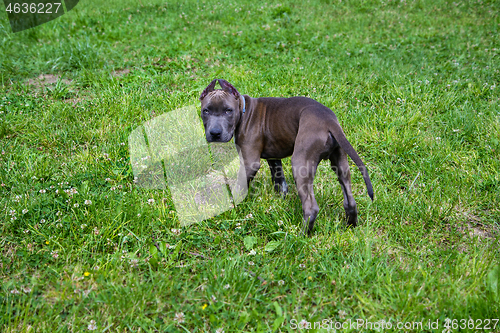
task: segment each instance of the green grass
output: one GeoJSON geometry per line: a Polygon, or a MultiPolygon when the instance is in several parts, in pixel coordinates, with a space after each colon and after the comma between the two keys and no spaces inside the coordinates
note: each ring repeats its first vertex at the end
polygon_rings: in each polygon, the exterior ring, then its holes
{"type": "Polygon", "coordinates": [[[214,332],[221,327],[226,332],[293,332],[293,322],[330,320],[341,322],[356,320],[424,323],[425,331],[443,332],[445,319],[481,320],[499,318],[500,171],[500,4],[494,0],[445,2],[440,0],[267,2],[259,5],[244,1],[166,3],[154,0],[101,2],[82,1],[69,13],[42,26],[12,35],[5,15],[0,15],[0,257],[0,330],[4,332],[85,332],[94,321],[98,331],[214,332]],[[248,196],[237,208],[197,224],[181,229],[168,191],[140,189],[134,186],[127,143],[129,134],[144,122],[173,109],[198,103],[199,93],[214,78],[224,78],[249,96],[311,96],[335,111],[349,139],[367,165],[374,185],[375,202],[369,200],[360,172],[352,167],[353,189],[360,213],[360,225],[352,230],[344,226],[341,190],[335,176],[323,161],[314,184],[320,210],[314,234],[308,238],[300,235],[301,205],[293,185],[289,158],[284,163],[292,193],[284,200],[273,192],[268,169],[264,164],[248,196]],[[58,83],[29,85],[28,80],[42,75],[60,75],[58,83]],[[428,321],[439,321],[439,329],[425,328],[428,321]],[[185,317],[181,324],[173,319],[182,312],[185,317]],[[74,187],[78,193],[63,192],[74,187]]]}

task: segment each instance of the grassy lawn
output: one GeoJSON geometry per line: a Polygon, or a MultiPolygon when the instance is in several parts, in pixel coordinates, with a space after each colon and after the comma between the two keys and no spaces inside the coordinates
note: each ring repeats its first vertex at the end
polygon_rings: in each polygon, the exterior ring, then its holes
{"type": "MultiPolygon", "coordinates": [[[[447,318],[456,322],[449,332],[483,331],[500,333],[500,173],[500,3],[495,0],[462,1],[422,0],[313,0],[300,2],[270,1],[258,4],[248,1],[105,1],[87,0],[57,20],[13,35],[5,14],[0,16],[0,332],[81,332],[94,329],[99,332],[293,332],[301,324],[332,320],[328,327],[364,319],[365,326],[342,328],[342,332],[374,331],[368,323],[391,322],[390,331],[425,332],[443,332],[447,318]],[[169,190],[150,190],[135,186],[127,140],[132,131],[147,121],[172,110],[198,103],[199,94],[213,78],[224,78],[248,96],[310,96],[331,108],[337,115],[349,140],[367,165],[374,186],[375,200],[371,203],[359,171],[351,161],[354,193],[361,219],[357,228],[346,228],[340,186],[325,160],[320,166],[314,183],[320,211],[312,237],[301,236],[302,209],[294,185],[289,159],[283,160],[290,194],[284,199],[273,192],[268,166],[264,163],[246,199],[233,209],[200,223],[181,228],[169,190]]],[[[325,323],[310,332],[327,332],[325,323]]]]}

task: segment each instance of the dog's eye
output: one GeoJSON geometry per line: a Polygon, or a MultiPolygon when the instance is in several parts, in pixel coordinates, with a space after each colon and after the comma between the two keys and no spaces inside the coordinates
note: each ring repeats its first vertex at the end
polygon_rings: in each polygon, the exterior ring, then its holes
{"type": "Polygon", "coordinates": [[[225,110],[226,113],[230,113],[234,110],[228,108],[228,109],[225,110]]]}
{"type": "Polygon", "coordinates": [[[201,111],[205,114],[208,114],[209,112],[209,110],[207,109],[203,109],[203,111],[201,111]]]}

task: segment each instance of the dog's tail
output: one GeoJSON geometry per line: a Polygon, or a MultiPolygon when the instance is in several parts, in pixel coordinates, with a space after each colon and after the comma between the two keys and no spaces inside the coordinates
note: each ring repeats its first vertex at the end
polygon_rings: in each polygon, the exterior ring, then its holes
{"type": "Polygon", "coordinates": [[[359,156],[350,143],[347,139],[338,121],[336,121],[331,124],[330,128],[330,132],[343,150],[348,154],[358,167],[362,174],[367,188],[368,194],[372,201],[374,200],[373,188],[368,173],[367,169],[359,156]]]}

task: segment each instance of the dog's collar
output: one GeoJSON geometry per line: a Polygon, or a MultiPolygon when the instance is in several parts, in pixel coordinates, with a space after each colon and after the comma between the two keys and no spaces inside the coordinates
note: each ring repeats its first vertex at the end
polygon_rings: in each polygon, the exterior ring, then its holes
{"type": "Polygon", "coordinates": [[[246,104],[244,96],[241,96],[243,100],[243,106],[242,113],[245,113],[246,109],[245,108],[246,104]]]}

